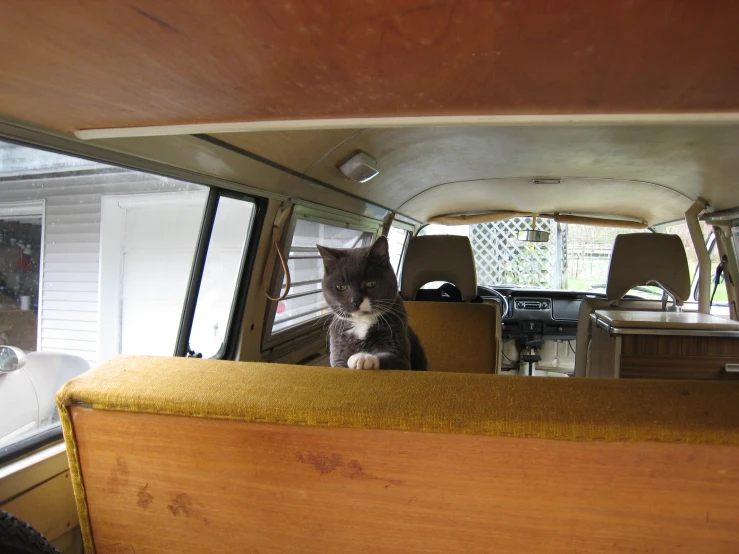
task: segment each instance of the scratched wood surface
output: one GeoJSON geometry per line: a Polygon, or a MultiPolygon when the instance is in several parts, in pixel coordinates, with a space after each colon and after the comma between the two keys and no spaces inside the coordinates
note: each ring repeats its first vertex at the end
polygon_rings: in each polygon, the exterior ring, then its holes
{"type": "MultiPolygon", "coordinates": [[[[725,380],[739,380],[739,374],[726,372],[725,365],[739,363],[739,339],[726,337],[668,336],[654,335],[622,335],[619,378],[654,379],[725,380]]],[[[617,340],[600,327],[595,326],[590,347],[589,377],[614,377],[614,363],[617,345],[617,340]]]]}
{"type": "Polygon", "coordinates": [[[619,2],[574,0],[476,1],[399,0],[253,1],[235,0],[159,0],[47,2],[0,0],[0,113],[65,130],[191,123],[407,115],[728,111],[739,109],[739,35],[736,31],[739,5],[735,0],[619,2]]]}
{"type": "Polygon", "coordinates": [[[739,364],[739,339],[730,337],[665,336],[655,335],[623,335],[620,378],[681,379],[734,380],[739,379],[739,374],[725,372],[726,364],[739,364]]]}
{"type": "Polygon", "coordinates": [[[360,552],[557,552],[731,552],[739,547],[739,452],[738,448],[646,443],[588,443],[371,430],[329,429],[143,414],[72,409],[97,553],[210,552],[296,552],[319,553],[360,552]]]}

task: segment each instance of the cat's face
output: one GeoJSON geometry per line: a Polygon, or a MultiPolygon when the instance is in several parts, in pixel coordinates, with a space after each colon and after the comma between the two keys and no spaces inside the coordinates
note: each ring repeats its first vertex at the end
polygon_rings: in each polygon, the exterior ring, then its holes
{"type": "Polygon", "coordinates": [[[325,271],[322,287],[326,301],[334,312],[341,316],[356,316],[364,313],[369,314],[379,311],[390,302],[394,301],[398,293],[396,277],[390,262],[387,238],[379,237],[371,247],[348,249],[332,249],[317,245],[318,249],[323,259],[325,271]]]}

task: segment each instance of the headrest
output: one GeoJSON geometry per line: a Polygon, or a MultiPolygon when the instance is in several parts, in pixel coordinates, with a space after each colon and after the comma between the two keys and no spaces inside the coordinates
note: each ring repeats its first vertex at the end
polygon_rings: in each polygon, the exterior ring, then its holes
{"type": "Polygon", "coordinates": [[[468,301],[477,298],[477,286],[475,264],[471,245],[468,237],[453,235],[430,235],[411,238],[408,245],[402,272],[401,285],[401,297],[406,300],[413,300],[420,288],[428,282],[437,281],[444,281],[452,283],[460,290],[463,300],[468,301]]]}
{"type": "Polygon", "coordinates": [[[676,295],[682,301],[687,300],[690,294],[690,272],[684,246],[679,236],[670,234],[651,233],[618,234],[614,243],[609,271],[606,293],[609,300],[618,300],[634,287],[645,284],[651,280],[657,281],[676,295]]]}

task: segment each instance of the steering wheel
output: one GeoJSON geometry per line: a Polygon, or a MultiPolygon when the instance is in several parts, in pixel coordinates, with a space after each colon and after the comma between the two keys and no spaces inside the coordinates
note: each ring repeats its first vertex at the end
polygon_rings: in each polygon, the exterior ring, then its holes
{"type": "Polygon", "coordinates": [[[509,304],[507,298],[501,293],[495,289],[486,287],[478,286],[478,293],[481,297],[485,296],[479,292],[481,291],[485,293],[490,293],[498,299],[502,305],[503,308],[502,315],[504,317],[508,314],[509,310],[509,304]]]}

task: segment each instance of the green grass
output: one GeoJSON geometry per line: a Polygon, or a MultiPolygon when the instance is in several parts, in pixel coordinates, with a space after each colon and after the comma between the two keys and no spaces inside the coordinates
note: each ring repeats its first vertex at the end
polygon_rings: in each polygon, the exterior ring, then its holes
{"type": "Polygon", "coordinates": [[[585,291],[593,289],[594,285],[599,287],[594,290],[599,291],[605,292],[605,280],[586,280],[580,279],[568,278],[566,284],[565,289],[572,290],[585,291]]]}
{"type": "MultiPolygon", "coordinates": [[[[568,278],[566,286],[562,287],[568,290],[585,291],[593,290],[596,292],[605,292],[605,281],[568,278]],[[601,286],[597,288],[592,288],[597,285],[601,286]]],[[[723,283],[720,283],[716,291],[714,298],[714,303],[724,304],[728,303],[728,299],[726,287],[723,283]]],[[[713,292],[714,285],[711,283],[711,292],[713,292]]]]}

